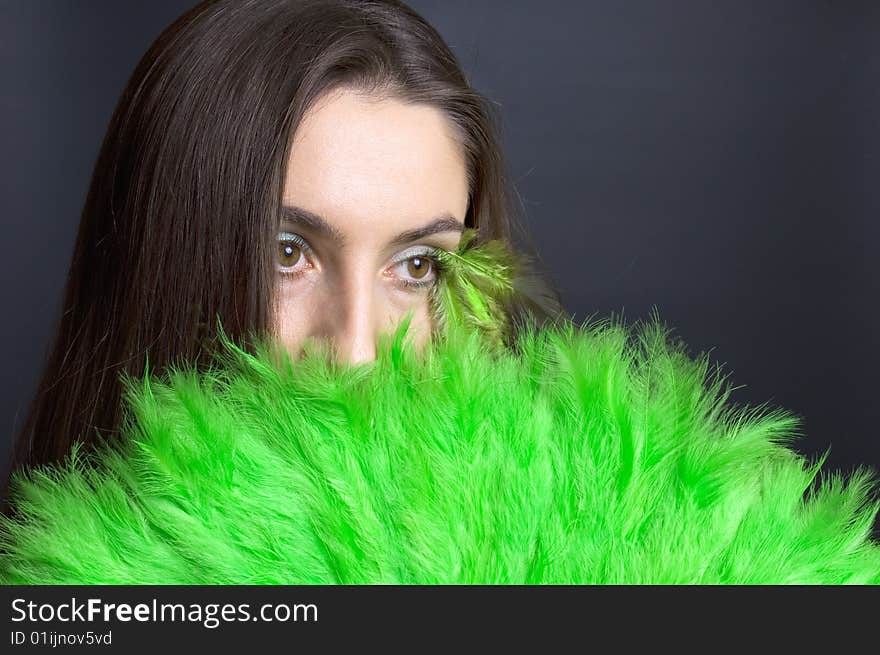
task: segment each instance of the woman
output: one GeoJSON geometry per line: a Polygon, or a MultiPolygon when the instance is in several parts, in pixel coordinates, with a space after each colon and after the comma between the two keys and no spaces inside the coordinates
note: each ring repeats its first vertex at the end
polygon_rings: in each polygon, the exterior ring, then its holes
{"type": "Polygon", "coordinates": [[[16,452],[15,513],[0,522],[0,582],[32,584],[85,583],[880,583],[880,546],[868,539],[877,504],[871,501],[869,472],[821,485],[818,470],[784,446],[799,421],[781,410],[762,414],[728,408],[720,380],[707,381],[707,360],[692,361],[653,324],[635,339],[614,323],[575,326],[566,320],[557,296],[514,248],[517,226],[489,105],[468,86],[451,52],[432,28],[397,0],[219,0],[200,4],[166,29],[139,64],[110,123],[84,211],[58,339],[16,452]],[[282,345],[282,367],[267,342],[282,345]]]}
{"type": "MultiPolygon", "coordinates": [[[[432,248],[455,249],[463,228],[478,228],[480,240],[529,238],[516,216],[490,104],[468,85],[451,51],[432,27],[401,2],[311,1],[228,2],[201,2],[169,26],[142,58],[121,97],[102,144],[81,221],[54,345],[14,451],[13,469],[62,461],[74,442],[92,446],[98,433],[115,439],[121,421],[119,374],[142,375],[146,360],[157,373],[172,363],[204,364],[219,323],[237,342],[270,331],[295,353],[305,337],[332,339],[340,356],[356,362],[373,358],[377,334],[414,310],[414,326],[425,338],[429,324],[428,289],[436,278],[432,248]]],[[[535,277],[530,308],[516,302],[513,319],[526,311],[540,319],[562,313],[557,294],[535,277]]]]}

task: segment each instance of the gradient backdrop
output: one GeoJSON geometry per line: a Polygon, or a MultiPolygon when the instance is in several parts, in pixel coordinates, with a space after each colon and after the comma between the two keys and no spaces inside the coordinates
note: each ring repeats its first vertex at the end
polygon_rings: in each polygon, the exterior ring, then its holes
{"type": "MultiPolygon", "coordinates": [[[[782,405],[804,417],[806,436],[794,446],[812,457],[831,447],[827,468],[847,471],[862,463],[880,471],[879,325],[880,310],[880,3],[818,1],[690,1],[414,0],[409,3],[440,30],[459,57],[473,85],[500,105],[508,163],[539,251],[576,318],[620,312],[629,320],[647,317],[653,306],[695,354],[705,350],[732,372],[733,402],[782,405]]],[[[60,310],[61,294],[94,161],[113,108],[136,63],[160,31],[195,2],[188,0],[1,0],[0,14],[3,234],[0,244],[3,319],[0,325],[0,454],[5,475],[12,434],[21,423],[60,310]]]]}

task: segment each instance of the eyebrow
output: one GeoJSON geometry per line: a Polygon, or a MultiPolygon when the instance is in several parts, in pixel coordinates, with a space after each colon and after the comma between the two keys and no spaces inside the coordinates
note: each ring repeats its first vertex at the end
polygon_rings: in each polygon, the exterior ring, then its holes
{"type": "MultiPolygon", "coordinates": [[[[281,209],[281,219],[285,221],[305,226],[322,235],[332,240],[340,247],[344,246],[346,242],[345,236],[336,228],[319,215],[300,207],[284,205],[281,209]]],[[[433,234],[453,231],[461,233],[464,228],[464,223],[456,219],[449,212],[444,212],[422,227],[401,232],[389,241],[389,247],[395,247],[418,240],[433,234]]]]}

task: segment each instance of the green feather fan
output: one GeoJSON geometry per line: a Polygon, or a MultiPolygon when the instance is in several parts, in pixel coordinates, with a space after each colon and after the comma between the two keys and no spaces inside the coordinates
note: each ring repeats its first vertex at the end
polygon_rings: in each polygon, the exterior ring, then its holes
{"type": "Polygon", "coordinates": [[[724,378],[711,370],[706,355],[691,359],[657,318],[628,327],[616,320],[525,327],[511,337],[513,348],[499,347],[509,326],[500,308],[517,296],[518,257],[498,244],[476,246],[469,240],[446,260],[434,304],[441,330],[421,351],[407,341],[408,320],[379,340],[376,361],[349,367],[310,349],[294,362],[261,343],[249,354],[224,337],[211,370],[199,372],[182,368],[128,380],[124,440],[89,454],[76,451],[62,466],[30,470],[12,483],[13,517],[0,518],[0,582],[7,584],[570,584],[875,584],[880,582],[880,546],[869,537],[878,508],[872,471],[860,468],[847,477],[826,473],[788,447],[798,430],[799,418],[783,410],[747,409],[728,404],[724,378]]]}

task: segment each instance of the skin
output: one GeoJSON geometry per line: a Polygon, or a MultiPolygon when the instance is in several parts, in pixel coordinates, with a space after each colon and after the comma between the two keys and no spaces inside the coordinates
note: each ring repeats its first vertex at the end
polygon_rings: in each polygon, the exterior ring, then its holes
{"type": "Polygon", "coordinates": [[[419,348],[429,339],[432,322],[428,304],[429,288],[406,288],[403,281],[423,282],[437,279],[437,270],[424,252],[427,247],[455,250],[459,242],[468,205],[468,186],[464,153],[442,111],[427,105],[406,104],[398,100],[364,95],[345,88],[332,91],[314,103],[297,129],[289,155],[282,205],[302,208],[324,219],[345,241],[341,245],[309,224],[282,220],[277,258],[275,333],[293,358],[300,356],[305,339],[328,339],[337,357],[354,364],[375,360],[378,333],[392,330],[410,309],[414,312],[409,336],[419,348]],[[444,214],[452,223],[444,231],[393,246],[389,241],[402,232],[423,227],[444,214]],[[303,239],[307,248],[292,240],[291,234],[303,239]]]}

